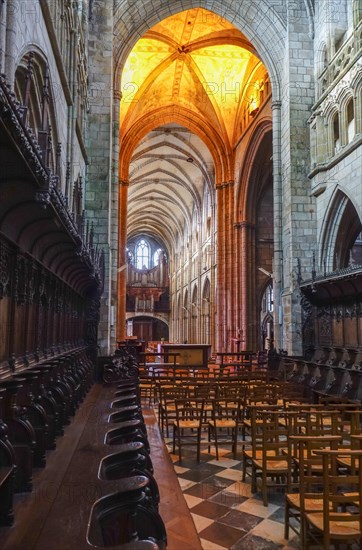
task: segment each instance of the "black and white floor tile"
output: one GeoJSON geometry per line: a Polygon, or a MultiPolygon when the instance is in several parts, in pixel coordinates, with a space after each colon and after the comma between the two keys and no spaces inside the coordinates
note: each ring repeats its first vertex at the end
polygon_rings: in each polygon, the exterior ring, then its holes
{"type": "Polygon", "coordinates": [[[264,507],[259,494],[252,494],[250,480],[242,481],[242,471],[241,452],[235,461],[229,449],[219,449],[219,461],[215,457],[215,450],[212,446],[209,453],[207,448],[201,452],[201,461],[197,464],[196,453],[190,448],[182,451],[182,460],[176,455],[172,454],[172,440],[165,439],[181,487],[192,516],[204,550],[294,550],[299,548],[298,537],[290,530],[290,540],[284,540],[284,495],[281,490],[269,491],[269,505],[264,507]]]}

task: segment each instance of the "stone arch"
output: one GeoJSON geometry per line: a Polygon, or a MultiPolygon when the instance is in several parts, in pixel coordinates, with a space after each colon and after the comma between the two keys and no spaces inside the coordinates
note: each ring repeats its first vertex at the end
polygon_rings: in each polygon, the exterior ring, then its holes
{"type": "MultiPolygon", "coordinates": [[[[265,283],[265,274],[256,268],[260,266],[267,271],[272,271],[272,249],[274,242],[274,228],[267,226],[268,234],[264,235],[262,221],[260,221],[259,205],[263,203],[262,210],[266,212],[265,207],[265,199],[269,204],[269,208],[273,209],[273,173],[271,157],[272,153],[272,124],[270,119],[264,117],[251,134],[243,161],[243,166],[236,202],[237,211],[234,216],[239,221],[237,225],[240,229],[240,246],[237,251],[238,272],[240,273],[240,284],[241,308],[239,325],[242,331],[243,337],[253,347],[259,344],[261,327],[259,309],[261,288],[265,283]],[[265,197],[268,191],[269,196],[265,197]]],[[[273,224],[273,212],[267,216],[273,224]]]]}
{"type": "Polygon", "coordinates": [[[334,100],[329,102],[323,114],[325,118],[327,130],[327,153],[328,157],[333,157],[336,153],[339,146],[339,142],[340,134],[340,111],[338,103],[334,100]]]}
{"type": "Polygon", "coordinates": [[[29,43],[24,46],[19,54],[15,67],[14,84],[14,90],[17,98],[23,106],[23,122],[32,129],[42,151],[43,160],[53,173],[57,173],[61,166],[57,166],[56,151],[59,140],[58,135],[58,118],[56,108],[57,104],[53,84],[51,71],[47,57],[41,48],[34,44],[29,43]]]}
{"type": "Polygon", "coordinates": [[[182,108],[165,107],[157,109],[151,114],[147,115],[138,121],[128,130],[121,143],[119,161],[120,179],[128,179],[128,169],[133,151],[140,140],[152,130],[161,124],[167,124],[172,122],[180,124],[199,136],[209,149],[214,161],[216,177],[216,182],[229,181],[232,177],[232,165],[231,161],[232,153],[228,151],[226,145],[220,139],[218,135],[214,130],[211,125],[206,125],[202,119],[186,109],[182,108]]]}
{"type": "Polygon", "coordinates": [[[330,202],[323,225],[320,256],[321,260],[321,268],[325,273],[334,271],[343,267],[347,267],[349,259],[349,253],[358,235],[362,229],[362,221],[352,200],[345,192],[338,188],[335,192],[330,202]]]}
{"type": "MultiPolygon", "coordinates": [[[[284,38],[286,34],[286,20],[275,10],[271,8],[268,0],[250,0],[242,3],[232,0],[226,0],[222,3],[212,3],[210,14],[223,17],[229,21],[244,34],[256,49],[270,76],[274,99],[280,99],[280,85],[283,68],[284,38]]],[[[152,3],[153,11],[149,17],[145,17],[145,13],[124,10],[123,2],[119,2],[114,11],[115,29],[115,36],[119,39],[115,49],[115,89],[120,81],[123,66],[134,44],[149,28],[170,15],[193,8],[202,8],[209,10],[208,0],[175,0],[167,3],[167,9],[163,4],[162,0],[156,0],[152,3]]],[[[310,20],[310,0],[305,0],[300,16],[310,20]]]]}
{"type": "Polygon", "coordinates": [[[271,139],[272,127],[272,121],[266,118],[261,120],[251,134],[243,161],[242,170],[240,175],[239,182],[235,204],[237,210],[235,213],[235,219],[240,222],[246,220],[251,223],[255,223],[255,210],[257,198],[257,191],[255,187],[255,174],[254,177],[258,153],[260,153],[260,148],[265,140],[271,139]]]}
{"type": "Polygon", "coordinates": [[[203,284],[201,295],[201,308],[200,306],[201,314],[201,341],[204,343],[211,343],[210,339],[211,319],[210,310],[211,286],[210,281],[208,277],[206,277],[203,284]]]}
{"type": "Polygon", "coordinates": [[[189,294],[188,289],[185,289],[183,296],[183,304],[182,308],[183,314],[183,326],[182,335],[183,341],[187,343],[188,342],[189,328],[189,294]]]}
{"type": "Polygon", "coordinates": [[[199,316],[198,295],[198,287],[196,283],[192,289],[191,297],[191,301],[189,306],[189,310],[191,314],[191,318],[190,329],[191,327],[190,336],[190,343],[195,343],[199,341],[198,320],[199,316]]]}

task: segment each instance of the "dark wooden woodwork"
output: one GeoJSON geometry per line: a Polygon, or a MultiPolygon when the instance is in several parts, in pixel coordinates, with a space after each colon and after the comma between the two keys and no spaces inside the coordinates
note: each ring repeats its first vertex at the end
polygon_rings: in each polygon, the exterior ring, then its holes
{"type": "Polygon", "coordinates": [[[362,266],[352,266],[347,268],[314,279],[314,280],[302,282],[300,286],[302,295],[301,301],[303,318],[303,353],[305,358],[324,362],[328,361],[334,364],[345,363],[345,366],[351,366],[355,363],[353,355],[360,354],[359,365],[362,366],[362,266]]]}
{"type": "Polygon", "coordinates": [[[147,477],[139,475],[124,479],[118,480],[117,485],[118,491],[100,499],[93,505],[87,536],[90,543],[99,547],[113,546],[136,542],[139,540],[151,538],[157,541],[157,545],[160,550],[165,549],[167,540],[165,528],[162,520],[154,506],[150,506],[145,493],[148,485],[147,477]]]}
{"type": "Polygon", "coordinates": [[[25,379],[18,378],[18,379],[9,380],[0,382],[0,387],[6,390],[4,396],[4,420],[8,428],[8,433],[9,439],[13,447],[15,455],[16,472],[15,479],[15,492],[28,492],[32,490],[32,480],[33,454],[36,442],[36,436],[33,428],[27,417],[26,410],[18,405],[17,400],[18,392],[23,386],[25,379]]]}
{"type": "Polygon", "coordinates": [[[14,520],[13,507],[14,480],[15,472],[15,455],[14,450],[8,438],[8,428],[2,419],[4,415],[3,406],[3,397],[5,392],[5,388],[0,388],[0,526],[7,525],[12,525],[14,520]]]}
{"type": "Polygon", "coordinates": [[[46,442],[46,449],[48,450],[55,449],[56,445],[56,436],[61,434],[61,429],[57,404],[51,392],[50,385],[50,374],[52,370],[52,366],[40,365],[34,368],[38,374],[36,381],[37,384],[34,390],[36,399],[43,408],[47,417],[48,428],[46,442]]]}
{"type": "Polygon", "coordinates": [[[133,448],[132,444],[125,444],[123,449],[120,450],[116,453],[111,454],[103,458],[100,464],[99,473],[100,479],[116,480],[125,478],[130,476],[143,475],[147,478],[149,483],[147,488],[145,490],[147,497],[152,498],[153,504],[158,507],[160,500],[159,489],[156,481],[152,474],[147,468],[147,461],[145,455],[139,453],[133,448]]]}
{"type": "Polygon", "coordinates": [[[38,379],[39,371],[34,370],[30,371],[25,371],[20,375],[14,375],[13,380],[21,379],[22,385],[17,394],[17,405],[24,408],[26,412],[27,418],[33,428],[35,435],[35,446],[33,450],[33,461],[35,467],[45,467],[46,461],[46,446],[48,430],[48,421],[46,413],[43,407],[35,400],[34,391],[38,379]]]}

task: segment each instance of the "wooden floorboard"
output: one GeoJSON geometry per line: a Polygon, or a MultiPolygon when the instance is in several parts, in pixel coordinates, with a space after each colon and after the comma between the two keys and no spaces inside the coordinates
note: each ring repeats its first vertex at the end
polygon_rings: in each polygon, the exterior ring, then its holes
{"type": "MultiPolygon", "coordinates": [[[[56,450],[48,452],[46,469],[34,471],[34,488],[32,493],[15,496],[15,526],[0,529],[0,547],[4,550],[63,550],[75,548],[81,550],[84,544],[87,523],[92,503],[98,498],[116,490],[116,482],[106,482],[97,479],[97,466],[101,457],[117,450],[103,444],[104,426],[111,411],[110,404],[114,390],[95,384],[91,390],[62,437],[58,437],[56,450]]],[[[160,513],[165,523],[168,537],[168,550],[201,550],[197,533],[182,493],[168,453],[159,431],[156,419],[152,410],[148,409],[144,411],[151,449],[151,455],[161,496],[160,513]]]]}

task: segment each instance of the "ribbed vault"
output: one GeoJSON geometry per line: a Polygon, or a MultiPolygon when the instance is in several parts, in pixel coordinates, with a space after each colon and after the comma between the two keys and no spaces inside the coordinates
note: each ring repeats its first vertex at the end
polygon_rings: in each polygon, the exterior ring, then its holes
{"type": "Polygon", "coordinates": [[[234,177],[234,151],[242,133],[241,118],[245,112],[258,111],[260,89],[267,77],[266,70],[249,41],[227,20],[202,8],[194,8],[173,15],[161,21],[144,34],[131,50],[123,69],[121,83],[122,97],[120,115],[120,180],[129,180],[127,227],[128,236],[146,231],[163,239],[173,249],[178,235],[191,231],[191,220],[194,211],[201,212],[206,186],[212,198],[215,184],[231,181],[234,177]]]}

